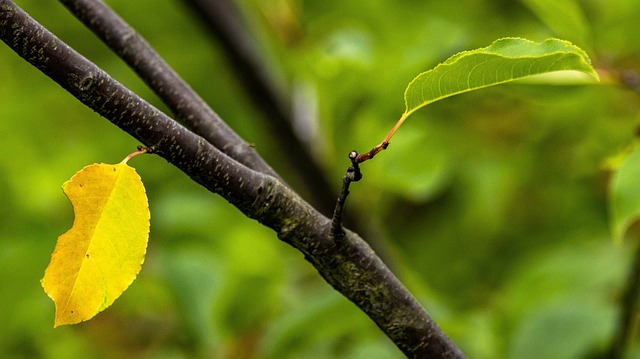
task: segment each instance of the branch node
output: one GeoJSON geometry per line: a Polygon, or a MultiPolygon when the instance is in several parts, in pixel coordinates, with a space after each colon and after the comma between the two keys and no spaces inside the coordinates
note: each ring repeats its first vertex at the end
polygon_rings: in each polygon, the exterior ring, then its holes
{"type": "Polygon", "coordinates": [[[79,86],[80,91],[85,92],[89,91],[93,85],[94,83],[94,77],[92,76],[87,76],[80,81],[79,86]]]}
{"type": "Polygon", "coordinates": [[[153,154],[157,151],[158,147],[155,145],[154,145],[147,147],[140,145],[136,147],[138,151],[142,151],[145,153],[149,154],[153,154]]]}
{"type": "Polygon", "coordinates": [[[347,170],[346,176],[347,176],[350,181],[352,181],[356,182],[362,179],[362,175],[359,164],[358,159],[359,155],[357,151],[354,150],[349,153],[349,158],[351,161],[351,165],[347,170]]]}

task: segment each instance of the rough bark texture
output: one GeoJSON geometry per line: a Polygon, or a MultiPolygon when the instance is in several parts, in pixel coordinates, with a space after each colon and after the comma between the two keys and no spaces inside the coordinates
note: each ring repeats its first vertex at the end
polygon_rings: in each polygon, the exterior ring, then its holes
{"type": "MultiPolygon", "coordinates": [[[[316,208],[325,215],[330,215],[334,204],[332,200],[334,196],[333,189],[323,170],[310,152],[308,148],[293,130],[292,124],[294,120],[290,104],[282,90],[277,87],[269,74],[257,45],[246,28],[239,10],[232,1],[226,0],[209,1],[205,0],[184,0],[185,3],[194,9],[194,15],[200,17],[205,25],[223,48],[231,66],[235,69],[235,73],[240,80],[246,93],[268,122],[273,138],[287,151],[287,155],[295,165],[295,171],[310,190],[309,195],[316,208]]],[[[355,219],[351,218],[354,224],[355,219]]]]}
{"type": "Polygon", "coordinates": [[[183,124],[231,157],[253,169],[277,177],[277,173],[263,160],[255,150],[232,130],[227,125],[153,49],[139,34],[106,6],[102,1],[90,0],[59,0],[75,15],[95,33],[139,75],[173,112],[183,124]]]}
{"type": "Polygon", "coordinates": [[[201,137],[189,131],[127,89],[96,66],[73,50],[32,19],[11,1],[0,0],[0,38],[17,53],[55,81],[83,103],[149,147],[153,146],[157,153],[207,189],[221,195],[248,216],[273,229],[280,239],[298,249],[328,283],[354,303],[371,318],[409,358],[463,358],[462,354],[429,317],[422,307],[361,238],[349,230],[341,240],[335,242],[330,235],[331,221],[320,214],[278,179],[247,167],[228,156],[201,137]]]}

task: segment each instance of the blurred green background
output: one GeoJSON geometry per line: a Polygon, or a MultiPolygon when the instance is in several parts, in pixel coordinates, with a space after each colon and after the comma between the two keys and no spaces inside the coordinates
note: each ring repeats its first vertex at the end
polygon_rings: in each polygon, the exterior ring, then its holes
{"type": "MultiPolygon", "coordinates": [[[[608,82],[588,86],[505,85],[447,99],[418,112],[396,134],[389,149],[363,165],[364,180],[353,185],[346,211],[361,218],[381,254],[438,323],[470,358],[587,358],[606,348],[613,334],[633,245],[614,245],[609,235],[606,161],[630,144],[639,121],[640,95],[608,82]]],[[[73,223],[73,210],[59,187],[79,169],[94,162],[116,163],[135,150],[136,141],[88,109],[2,44],[0,57],[0,358],[120,358],[399,358],[403,356],[364,314],[324,283],[299,253],[279,241],[272,231],[248,219],[222,199],[204,190],[159,157],[143,156],[132,160],[147,187],[152,221],[147,259],[136,281],[113,306],[86,323],[53,329],[54,306],[39,284],[56,241],[73,223]]],[[[581,25],[564,30],[525,2],[508,0],[406,1],[243,0],[239,2],[285,90],[298,95],[317,122],[311,142],[315,154],[338,192],[350,149],[367,150],[379,142],[404,110],[403,91],[411,79],[457,52],[485,46],[503,36],[521,36],[535,41],[562,36],[587,50],[599,69],[640,70],[640,8],[635,0],[587,0],[578,2],[585,16],[581,25]]],[[[112,1],[107,2],[145,37],[236,131],[251,143],[287,180],[296,178],[260,114],[247,99],[221,49],[181,1],[112,1]]],[[[56,1],[16,2],[41,23],[127,86],[162,109],[166,109],[134,74],[56,1]]],[[[628,357],[640,356],[637,340],[628,357]]]]}

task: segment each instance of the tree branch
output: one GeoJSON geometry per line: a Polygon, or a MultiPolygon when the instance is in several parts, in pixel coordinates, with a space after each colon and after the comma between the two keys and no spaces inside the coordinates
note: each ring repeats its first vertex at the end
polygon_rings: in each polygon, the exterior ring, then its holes
{"type": "Polygon", "coordinates": [[[254,104],[265,117],[271,128],[274,140],[278,141],[281,148],[287,149],[287,155],[299,176],[308,187],[311,200],[322,213],[329,215],[333,207],[334,190],[327,178],[325,173],[311,154],[309,149],[293,131],[293,120],[289,103],[284,98],[283,94],[275,85],[272,78],[264,64],[263,57],[253,39],[248,32],[238,8],[230,0],[185,0],[184,2],[194,9],[194,13],[202,19],[204,23],[223,48],[225,53],[229,58],[229,63],[233,67],[245,90],[254,104]]]}
{"type": "Polygon", "coordinates": [[[351,182],[356,182],[362,179],[362,174],[357,160],[358,156],[358,152],[354,150],[349,153],[349,158],[352,164],[349,167],[343,179],[342,187],[334,209],[331,226],[331,235],[334,241],[341,241],[345,234],[345,231],[342,225],[342,221],[344,210],[344,206],[349,193],[349,189],[351,182]]]}
{"type": "Polygon", "coordinates": [[[628,351],[630,341],[633,336],[635,328],[640,317],[639,311],[640,309],[640,241],[636,239],[634,257],[630,267],[625,287],[621,305],[622,307],[620,312],[618,325],[611,343],[607,357],[609,359],[620,359],[625,357],[625,353],[628,351]]]}
{"type": "Polygon", "coordinates": [[[226,154],[248,167],[272,176],[278,177],[277,173],[261,158],[254,148],[237,135],[191,88],[141,36],[103,2],[99,0],[59,0],[66,7],[117,54],[135,71],[186,126],[205,139],[226,154]]]}
{"type": "Polygon", "coordinates": [[[415,299],[361,238],[348,230],[340,242],[332,241],[330,234],[331,221],[319,213],[279,180],[249,168],[234,160],[206,141],[180,125],[126,88],[85,58],[66,45],[9,0],[0,0],[0,38],[19,55],[55,81],[83,103],[146,145],[204,187],[222,196],[248,216],[273,229],[280,239],[298,249],[328,283],[354,303],[372,319],[407,356],[414,358],[463,358],[462,354],[431,319],[415,299]]]}

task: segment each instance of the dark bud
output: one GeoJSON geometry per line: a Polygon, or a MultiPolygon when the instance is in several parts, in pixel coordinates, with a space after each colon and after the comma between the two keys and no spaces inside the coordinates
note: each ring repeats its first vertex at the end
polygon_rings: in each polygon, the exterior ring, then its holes
{"type": "Polygon", "coordinates": [[[360,170],[358,158],[360,157],[357,151],[354,150],[349,153],[349,158],[351,161],[351,165],[348,169],[347,171],[347,175],[350,181],[354,181],[355,182],[359,181],[362,177],[361,171],[360,170]]]}

